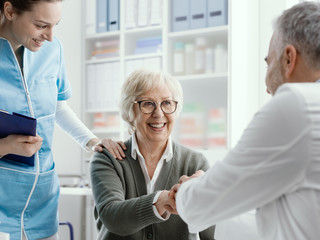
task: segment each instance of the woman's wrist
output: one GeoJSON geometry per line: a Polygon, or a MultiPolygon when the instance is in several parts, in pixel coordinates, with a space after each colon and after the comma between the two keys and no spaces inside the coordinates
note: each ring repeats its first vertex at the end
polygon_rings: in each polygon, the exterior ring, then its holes
{"type": "Polygon", "coordinates": [[[160,216],[163,216],[167,210],[165,207],[166,201],[167,203],[168,195],[169,191],[165,190],[163,190],[160,195],[158,199],[154,204],[155,205],[160,216]]]}

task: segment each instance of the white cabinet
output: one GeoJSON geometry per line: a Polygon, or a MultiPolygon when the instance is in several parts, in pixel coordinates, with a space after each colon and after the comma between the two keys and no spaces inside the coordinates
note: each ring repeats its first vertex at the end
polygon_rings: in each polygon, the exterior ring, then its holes
{"type": "Polygon", "coordinates": [[[228,102],[228,79],[229,75],[228,70],[227,54],[228,44],[228,26],[222,26],[218,27],[206,28],[168,33],[168,58],[167,62],[168,66],[168,71],[174,75],[178,74],[176,77],[180,82],[183,88],[184,94],[184,107],[178,120],[174,135],[175,139],[185,145],[197,149],[226,149],[227,145],[227,118],[228,112],[227,108],[228,102]],[[223,53],[216,63],[214,54],[220,45],[224,48],[223,53]],[[178,58],[180,53],[180,48],[182,44],[185,48],[181,51],[183,56],[182,60],[178,58]],[[193,61],[193,66],[187,63],[193,61]],[[183,73],[175,71],[182,69],[183,73]],[[192,48],[188,54],[188,47],[192,48]],[[197,46],[197,41],[202,43],[197,46]]]}
{"type": "MultiPolygon", "coordinates": [[[[111,32],[95,33],[86,34],[88,27],[95,17],[89,16],[83,17],[83,36],[84,50],[83,54],[84,120],[86,124],[97,136],[115,139],[125,140],[128,136],[126,127],[121,120],[118,109],[118,98],[122,82],[133,69],[144,67],[168,72],[173,75],[181,82],[184,92],[184,108],[177,122],[173,135],[174,139],[183,144],[206,153],[212,163],[221,158],[229,147],[233,146],[240,135],[256,107],[252,102],[256,102],[256,95],[251,93],[249,89],[258,89],[258,68],[257,55],[245,52],[251,47],[258,47],[258,4],[255,0],[237,1],[228,0],[228,25],[172,32],[172,12],[173,0],[120,0],[120,30],[111,32]]],[[[84,7],[84,13],[92,13],[92,9],[84,7]]],[[[92,3],[92,0],[83,0],[84,5],[92,3]]]]}

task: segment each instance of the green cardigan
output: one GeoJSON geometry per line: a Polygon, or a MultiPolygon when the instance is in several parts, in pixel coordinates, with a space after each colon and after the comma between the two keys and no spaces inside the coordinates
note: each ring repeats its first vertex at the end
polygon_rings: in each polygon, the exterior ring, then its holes
{"type": "MultiPolygon", "coordinates": [[[[125,151],[126,157],[124,160],[116,160],[106,149],[101,153],[94,153],[90,166],[93,195],[96,204],[94,212],[98,230],[99,230],[98,239],[103,240],[114,240],[121,239],[140,240],[144,239],[165,240],[182,240],[197,239],[195,234],[190,234],[187,226],[178,215],[171,215],[169,219],[165,221],[160,219],[153,213],[152,202],[158,190],[170,190],[173,185],[177,183],[182,175],[192,175],[195,171],[201,169],[206,171],[209,167],[208,163],[203,154],[193,151],[174,142],[173,143],[173,157],[171,161],[165,162],[155,185],[155,192],[147,195],[146,185],[143,173],[138,160],[134,160],[131,156],[131,149],[132,143],[131,138],[126,143],[127,150],[125,151]]],[[[214,226],[200,233],[200,239],[214,239],[214,226]]]]}

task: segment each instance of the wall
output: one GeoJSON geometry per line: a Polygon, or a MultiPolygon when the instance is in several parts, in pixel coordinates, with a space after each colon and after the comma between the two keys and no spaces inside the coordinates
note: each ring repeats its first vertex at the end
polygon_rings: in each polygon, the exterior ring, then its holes
{"type": "MultiPolygon", "coordinates": [[[[68,77],[72,87],[73,93],[71,99],[67,101],[69,105],[74,111],[78,117],[81,117],[82,105],[81,72],[81,50],[82,46],[81,35],[81,5],[82,1],[76,0],[68,0],[63,2],[62,18],[58,26],[55,27],[55,34],[63,44],[66,63],[68,77]]],[[[53,152],[57,170],[60,177],[60,181],[62,184],[64,179],[60,175],[80,175],[82,171],[81,159],[82,149],[67,135],[56,125],[53,144],[53,152]]],[[[76,196],[69,196],[61,195],[59,205],[59,209],[60,221],[67,221],[71,222],[74,228],[74,239],[81,240],[85,239],[83,232],[84,228],[83,223],[85,222],[83,219],[85,209],[84,200],[82,197],[76,196]]],[[[59,231],[60,239],[69,239],[69,231],[67,226],[60,226],[59,231]]]]}
{"type": "MultiPolygon", "coordinates": [[[[81,1],[77,0],[69,0],[67,1],[63,1],[62,17],[60,23],[55,28],[55,34],[63,44],[66,63],[68,77],[73,91],[72,97],[67,101],[69,105],[80,118],[82,107],[81,92],[81,41],[81,1]]],[[[56,125],[53,144],[53,152],[57,170],[59,174],[75,174],[79,175],[81,172],[81,148],[67,135],[56,125]]]]}
{"type": "Polygon", "coordinates": [[[257,50],[259,45],[258,31],[259,27],[258,22],[259,17],[258,13],[259,6],[259,2],[254,0],[248,0],[244,1],[231,1],[230,7],[231,13],[230,21],[231,35],[231,54],[230,58],[231,74],[231,88],[229,108],[231,109],[230,123],[231,141],[230,147],[234,147],[248,123],[257,108],[256,101],[258,95],[257,88],[259,79],[258,78],[259,73],[258,69],[259,67],[257,50]],[[239,103],[239,98],[242,101],[239,103]]]}

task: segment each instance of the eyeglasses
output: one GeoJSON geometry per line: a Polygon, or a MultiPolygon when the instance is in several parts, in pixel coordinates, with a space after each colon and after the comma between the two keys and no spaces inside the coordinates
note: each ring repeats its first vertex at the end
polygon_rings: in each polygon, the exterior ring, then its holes
{"type": "MultiPolygon", "coordinates": [[[[142,100],[140,101],[134,101],[133,104],[138,103],[140,111],[145,114],[150,114],[154,112],[156,108],[156,105],[159,105],[159,103],[153,102],[155,101],[146,100],[142,100]]],[[[160,106],[160,107],[163,112],[167,114],[171,114],[175,112],[177,107],[178,102],[173,100],[165,100],[160,103],[160,106]]]]}

